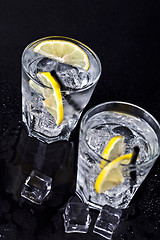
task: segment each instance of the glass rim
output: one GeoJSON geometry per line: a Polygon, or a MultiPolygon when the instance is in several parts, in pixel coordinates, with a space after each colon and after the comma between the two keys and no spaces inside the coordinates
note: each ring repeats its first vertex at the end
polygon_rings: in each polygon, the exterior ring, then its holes
{"type": "Polygon", "coordinates": [[[81,45],[89,51],[90,51],[93,56],[96,60],[97,64],[99,68],[98,74],[96,76],[93,82],[88,85],[83,87],[84,88],[78,89],[71,89],[61,90],[61,92],[65,92],[74,93],[81,92],[90,88],[95,85],[98,81],[100,77],[102,70],[102,66],[99,58],[95,52],[90,48],[88,46],[77,40],[69,37],[61,36],[50,36],[46,37],[40,38],[36,40],[31,42],[31,43],[27,45],[23,51],[22,55],[21,60],[22,67],[27,76],[31,79],[36,83],[42,87],[47,87],[43,85],[36,81],[36,79],[28,72],[24,66],[24,57],[29,48],[30,48],[37,43],[48,39],[66,39],[67,41],[71,41],[77,44],[81,45]]]}
{"type": "MultiPolygon", "coordinates": [[[[156,135],[158,139],[158,143],[159,147],[158,149],[158,153],[154,154],[151,158],[147,157],[145,162],[137,163],[136,165],[134,164],[119,164],[122,166],[128,168],[132,168],[130,169],[136,168],[140,166],[144,166],[149,163],[155,160],[159,157],[160,153],[160,125],[159,123],[149,112],[142,108],[134,104],[128,102],[118,101],[111,101],[107,102],[101,103],[95,106],[94,106],[87,111],[82,118],[80,126],[80,131],[81,137],[83,133],[83,141],[86,147],[96,156],[98,161],[104,160],[106,163],[110,163],[112,161],[104,159],[101,155],[94,151],[87,143],[84,137],[84,133],[86,129],[85,130],[85,126],[87,122],[87,118],[91,112],[92,112],[100,107],[105,106],[103,105],[117,104],[121,104],[132,107],[144,112],[146,114],[150,117],[157,126],[157,128],[159,131],[159,137],[151,125],[149,126],[152,128],[156,135]]],[[[144,120],[146,121],[145,118],[144,120]]],[[[148,121],[147,123],[149,124],[148,121]]],[[[96,115],[95,113],[94,115],[96,115]]]]}

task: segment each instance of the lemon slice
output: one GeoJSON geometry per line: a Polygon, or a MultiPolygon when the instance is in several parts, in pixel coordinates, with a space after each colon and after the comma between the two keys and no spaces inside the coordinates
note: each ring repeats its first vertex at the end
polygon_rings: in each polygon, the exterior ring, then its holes
{"type": "MultiPolygon", "coordinates": [[[[102,156],[104,159],[112,161],[113,160],[117,158],[122,155],[124,147],[124,136],[120,135],[118,136],[116,136],[112,138],[111,139],[108,143],[104,150],[102,154],[102,156]]],[[[102,159],[100,167],[102,168],[106,165],[106,161],[102,159]]]]}
{"type": "Polygon", "coordinates": [[[44,96],[44,94],[43,87],[42,87],[38,84],[34,82],[34,81],[30,79],[29,81],[29,85],[33,90],[34,88],[34,91],[44,96]]]}
{"type": "MultiPolygon", "coordinates": [[[[44,96],[45,100],[43,101],[44,105],[44,106],[50,113],[54,118],[57,125],[59,125],[63,120],[63,106],[62,97],[59,84],[56,80],[56,79],[52,77],[52,75],[48,72],[39,72],[37,75],[37,76],[44,85],[48,87],[49,88],[43,88],[43,91],[41,88],[43,87],[39,87],[37,91],[41,91],[43,96],[44,96]]],[[[37,90],[37,87],[36,88],[37,90]]]]}
{"type": "Polygon", "coordinates": [[[112,161],[104,167],[98,176],[95,183],[95,188],[96,192],[100,194],[101,193],[105,191],[109,190],[117,186],[123,182],[124,178],[121,171],[120,164],[129,164],[132,156],[132,152],[131,154],[126,154],[119,157],[112,161]]]}
{"type": "Polygon", "coordinates": [[[87,55],[80,47],[73,43],[68,41],[60,40],[45,40],[47,41],[43,41],[36,46],[33,51],[37,53],[41,54],[47,57],[58,61],[64,63],[74,66],[79,67],[85,70],[88,70],[89,68],[89,60],[87,55]]]}

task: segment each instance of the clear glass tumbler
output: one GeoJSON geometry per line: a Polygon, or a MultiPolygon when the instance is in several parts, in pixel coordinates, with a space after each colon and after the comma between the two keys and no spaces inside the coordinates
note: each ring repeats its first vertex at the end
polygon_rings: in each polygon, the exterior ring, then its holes
{"type": "Polygon", "coordinates": [[[94,107],[91,109],[83,116],[80,128],[78,164],[78,168],[76,192],[81,198],[93,208],[100,209],[106,204],[115,208],[126,208],[137,190],[149,172],[160,152],[160,128],[159,124],[153,116],[143,109],[130,103],[120,102],[114,101],[116,102],[107,102],[94,107]],[[133,162],[133,153],[135,148],[139,149],[138,157],[133,162]],[[104,150],[110,157],[114,155],[116,159],[106,159],[103,154],[104,150]]]}
{"type": "Polygon", "coordinates": [[[43,141],[49,143],[60,140],[68,140],[71,132],[75,127],[82,112],[89,100],[99,79],[101,72],[101,64],[99,59],[95,53],[88,47],[76,40],[65,37],[52,36],[50,37],[42,38],[28,45],[24,51],[22,57],[22,118],[28,129],[30,136],[34,136],[43,141]]]}

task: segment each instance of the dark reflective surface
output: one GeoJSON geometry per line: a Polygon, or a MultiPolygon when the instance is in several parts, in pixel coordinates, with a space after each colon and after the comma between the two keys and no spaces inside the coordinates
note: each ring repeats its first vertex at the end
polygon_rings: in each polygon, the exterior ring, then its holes
{"type": "MultiPolygon", "coordinates": [[[[5,239],[16,239],[18,235],[20,240],[22,235],[26,236],[25,240],[34,239],[35,234],[37,239],[51,239],[55,237],[59,239],[76,239],[77,235],[83,240],[85,234],[79,233],[65,234],[64,227],[64,221],[63,216],[66,205],[69,199],[74,196],[76,180],[76,160],[75,147],[73,142],[59,142],[48,145],[42,142],[39,142],[36,138],[28,137],[27,131],[25,125],[21,122],[11,121],[9,126],[0,139],[0,192],[0,224],[1,236],[5,239]],[[38,171],[52,178],[52,186],[51,191],[41,205],[35,204],[20,196],[23,186],[26,179],[33,170],[38,171]]],[[[144,213],[146,217],[151,212],[155,213],[153,216],[149,215],[150,219],[159,218],[159,207],[156,212],[154,209],[159,206],[158,196],[154,192],[154,187],[159,186],[159,181],[156,176],[151,175],[151,181],[148,177],[148,187],[142,185],[127,209],[122,211],[122,215],[120,223],[113,235],[113,240],[118,239],[118,235],[121,234],[121,239],[127,239],[138,234],[143,239],[157,239],[157,234],[159,230],[158,220],[154,228],[145,229],[144,218],[144,213]],[[137,221],[142,224],[141,227],[136,224],[137,221]],[[153,191],[154,197],[154,201],[151,195],[153,191]]],[[[87,235],[96,239],[104,239],[93,232],[98,212],[90,209],[91,221],[87,235]]],[[[149,225],[153,224],[148,222],[149,225]]]]}
{"type": "MultiPolygon", "coordinates": [[[[39,38],[51,35],[62,35],[74,38],[84,43],[96,52],[102,63],[102,74],[89,103],[84,111],[84,113],[90,108],[100,103],[107,101],[123,101],[135,104],[143,108],[149,112],[160,122],[160,94],[159,81],[160,77],[159,64],[160,60],[159,47],[160,4],[158,0],[152,1],[143,0],[127,1],[112,0],[92,1],[54,1],[50,0],[42,1],[36,1],[19,0],[15,1],[3,0],[0,3],[0,77],[0,146],[1,150],[0,155],[0,239],[7,240],[49,240],[53,239],[72,240],[103,240],[103,238],[93,233],[93,226],[98,213],[91,210],[91,216],[92,220],[88,234],[64,234],[62,211],[59,212],[56,207],[52,206],[46,201],[43,206],[36,206],[25,201],[21,202],[18,201],[17,190],[20,185],[21,181],[17,181],[13,188],[13,182],[11,181],[14,170],[10,172],[10,182],[8,191],[12,191],[17,194],[7,193],[4,188],[4,178],[6,159],[16,159],[15,169],[15,173],[19,172],[22,179],[27,176],[33,165],[32,158],[29,163],[24,162],[19,170],[18,165],[20,161],[20,157],[16,155],[15,148],[19,135],[15,136],[15,131],[6,144],[2,140],[2,135],[11,127],[13,127],[13,120],[17,123],[21,118],[21,55],[25,47],[31,42],[39,38]],[[7,151],[4,151],[7,146],[7,151]]],[[[160,159],[157,160],[151,171],[135,195],[128,209],[123,211],[120,223],[113,236],[113,240],[159,240],[160,232],[160,202],[159,198],[160,186],[160,159]]],[[[70,140],[74,142],[75,154],[77,157],[77,152],[79,129],[79,123],[73,132],[70,140]]],[[[57,203],[53,203],[58,206],[61,201],[57,199],[57,203]]],[[[11,166],[11,162],[7,162],[7,166],[11,166]]]]}
{"type": "Polygon", "coordinates": [[[4,169],[4,178],[2,179],[4,186],[4,190],[8,193],[17,201],[21,203],[25,201],[21,196],[21,192],[25,181],[32,171],[36,170],[45,175],[52,178],[52,186],[51,191],[47,199],[47,204],[51,207],[60,208],[61,205],[64,204],[68,197],[69,197],[74,193],[75,189],[76,173],[76,169],[74,151],[74,146],[73,142],[69,142],[65,141],[61,142],[56,142],[48,145],[48,144],[39,141],[35,138],[29,137],[27,131],[23,122],[20,122],[7,129],[2,138],[2,142],[1,157],[3,159],[4,169]]]}

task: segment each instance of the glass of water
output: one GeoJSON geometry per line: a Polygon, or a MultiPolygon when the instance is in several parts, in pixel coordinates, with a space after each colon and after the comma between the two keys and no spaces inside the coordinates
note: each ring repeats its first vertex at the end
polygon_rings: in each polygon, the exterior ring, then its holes
{"type": "Polygon", "coordinates": [[[160,152],[160,126],[153,116],[143,109],[137,106],[128,103],[114,101],[116,102],[107,102],[94,107],[87,112],[82,119],[80,130],[78,162],[77,184],[76,189],[78,196],[82,198],[83,201],[89,204],[91,208],[100,209],[106,204],[115,208],[123,209],[127,207],[135,193],[149,172],[160,152]],[[139,151],[136,159],[133,158],[134,149],[139,149],[139,151]],[[112,157],[114,159],[108,159],[104,156],[112,157]]]}
{"type": "Polygon", "coordinates": [[[43,141],[49,143],[61,140],[68,140],[71,132],[75,127],[82,112],[89,100],[99,79],[101,72],[101,64],[99,59],[95,53],[88,47],[76,40],[64,37],[59,37],[53,36],[51,37],[43,38],[29,44],[24,51],[22,57],[22,118],[27,127],[30,136],[34,136],[43,141]]]}

